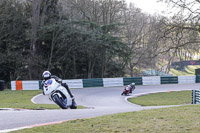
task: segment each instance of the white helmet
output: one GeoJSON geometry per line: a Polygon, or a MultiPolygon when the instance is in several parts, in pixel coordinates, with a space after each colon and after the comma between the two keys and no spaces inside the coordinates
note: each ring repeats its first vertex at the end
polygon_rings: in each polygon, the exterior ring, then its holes
{"type": "Polygon", "coordinates": [[[43,79],[45,79],[46,80],[51,78],[51,73],[48,71],[44,71],[42,75],[43,79]]]}
{"type": "Polygon", "coordinates": [[[131,86],[134,86],[135,85],[134,81],[132,84],[131,82],[131,86]]]}

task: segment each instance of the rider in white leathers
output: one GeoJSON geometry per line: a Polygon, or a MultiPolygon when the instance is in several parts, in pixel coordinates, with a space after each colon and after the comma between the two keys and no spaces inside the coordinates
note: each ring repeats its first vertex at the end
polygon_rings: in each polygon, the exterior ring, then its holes
{"type": "MultiPolygon", "coordinates": [[[[61,79],[58,77],[54,75],[50,75],[52,74],[48,71],[44,71],[42,75],[43,79],[42,83],[40,84],[42,84],[42,88],[43,88],[44,82],[49,79],[53,78],[57,81],[56,82],[60,83],[63,87],[65,87],[67,91],[72,99],[73,104],[75,101],[75,99],[70,90],[67,84],[66,83],[62,83],[62,79],[61,79]]],[[[44,92],[43,93],[44,95],[44,92]]]]}

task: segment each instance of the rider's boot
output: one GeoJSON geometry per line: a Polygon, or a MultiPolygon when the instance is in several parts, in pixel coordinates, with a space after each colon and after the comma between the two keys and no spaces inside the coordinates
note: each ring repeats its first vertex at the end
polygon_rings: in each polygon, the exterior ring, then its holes
{"type": "Polygon", "coordinates": [[[76,98],[72,97],[72,104],[70,108],[73,109],[77,109],[77,105],[75,101],[75,99],[76,98]]]}
{"type": "Polygon", "coordinates": [[[72,97],[72,104],[75,103],[75,99],[76,98],[72,97]]]}

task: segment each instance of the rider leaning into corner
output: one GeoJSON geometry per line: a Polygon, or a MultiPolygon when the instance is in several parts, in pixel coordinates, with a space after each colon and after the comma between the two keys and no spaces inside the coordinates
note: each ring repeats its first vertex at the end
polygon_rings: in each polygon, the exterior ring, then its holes
{"type": "Polygon", "coordinates": [[[128,93],[133,93],[131,92],[135,90],[135,83],[134,82],[126,86],[124,90],[121,95],[125,95],[124,94],[126,95],[128,93]]]}
{"type": "MultiPolygon", "coordinates": [[[[62,79],[54,75],[50,75],[52,74],[48,71],[44,71],[42,75],[43,80],[41,84],[43,89],[44,82],[49,79],[53,78],[57,81],[56,82],[60,83],[63,87],[65,87],[67,91],[72,99],[72,103],[75,103],[75,99],[70,90],[67,84],[66,83],[62,83],[62,79]]],[[[44,96],[44,91],[43,94],[44,96]]]]}

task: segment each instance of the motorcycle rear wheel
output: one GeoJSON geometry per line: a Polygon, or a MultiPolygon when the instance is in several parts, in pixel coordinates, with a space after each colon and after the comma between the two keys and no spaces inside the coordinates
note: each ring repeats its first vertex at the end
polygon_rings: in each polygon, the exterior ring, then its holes
{"type": "Polygon", "coordinates": [[[67,109],[67,102],[62,98],[60,98],[56,93],[53,97],[53,101],[60,107],[63,109],[67,109]]]}

